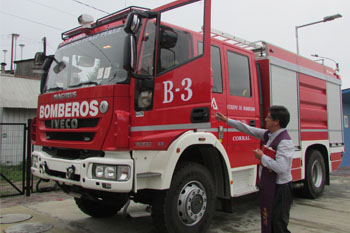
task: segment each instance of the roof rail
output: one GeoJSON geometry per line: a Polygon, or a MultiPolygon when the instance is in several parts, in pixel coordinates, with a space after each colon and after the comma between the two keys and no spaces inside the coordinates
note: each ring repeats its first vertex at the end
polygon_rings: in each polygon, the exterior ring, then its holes
{"type": "Polygon", "coordinates": [[[65,40],[71,38],[84,32],[103,25],[111,23],[111,22],[119,20],[125,18],[125,20],[130,11],[147,11],[151,9],[140,7],[134,6],[130,6],[128,7],[123,9],[105,16],[101,18],[97,19],[95,23],[93,23],[91,29],[84,28],[80,26],[77,27],[62,33],[61,36],[62,40],[65,40]]]}
{"type": "Polygon", "coordinates": [[[101,25],[109,23],[112,21],[119,19],[121,16],[123,17],[127,16],[128,13],[134,11],[148,11],[151,9],[142,7],[134,6],[130,6],[128,7],[123,9],[105,16],[96,20],[96,25],[100,26],[101,25]]]}
{"type": "Polygon", "coordinates": [[[258,42],[251,42],[241,38],[223,32],[219,30],[211,28],[211,35],[212,37],[222,41],[228,42],[229,43],[240,47],[243,48],[251,50],[261,49],[265,47],[263,46],[258,44],[258,42]]]}

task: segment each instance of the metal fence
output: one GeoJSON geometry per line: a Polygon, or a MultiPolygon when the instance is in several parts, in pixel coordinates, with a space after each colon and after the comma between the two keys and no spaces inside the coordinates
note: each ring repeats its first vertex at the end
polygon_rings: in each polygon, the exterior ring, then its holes
{"type": "Polygon", "coordinates": [[[32,176],[30,171],[31,163],[31,152],[34,148],[30,143],[30,119],[27,124],[23,123],[0,123],[0,197],[3,197],[17,195],[22,195],[26,194],[28,196],[33,192],[41,192],[56,189],[55,183],[44,181],[32,176]]]}
{"type": "Polygon", "coordinates": [[[0,123],[0,132],[1,136],[0,141],[0,197],[20,194],[24,194],[25,186],[25,170],[26,140],[26,124],[0,123]]]}

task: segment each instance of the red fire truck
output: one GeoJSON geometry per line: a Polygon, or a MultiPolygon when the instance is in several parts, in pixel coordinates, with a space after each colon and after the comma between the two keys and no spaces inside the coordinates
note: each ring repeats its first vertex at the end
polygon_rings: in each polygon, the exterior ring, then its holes
{"type": "Polygon", "coordinates": [[[211,0],[180,0],[152,10],[138,7],[130,7],[94,21],[89,15],[79,16],[80,26],[62,34],[63,40],[54,56],[47,57],[40,53],[36,55],[36,65],[42,65],[43,73],[37,115],[31,127],[32,143],[41,147],[32,153],[32,173],[40,178],[56,181],[65,192],[74,195],[77,206],[88,215],[95,217],[104,217],[116,214],[129,199],[152,206],[152,214],[156,227],[162,232],[205,232],[216,209],[231,212],[231,199],[257,191],[257,176],[258,162],[251,151],[259,147],[259,141],[238,131],[215,119],[216,112],[220,111],[227,116],[257,127],[262,127],[269,105],[285,105],[291,113],[291,119],[288,129],[295,145],[292,173],[295,184],[299,184],[306,195],[312,198],[320,196],[329,180],[329,174],[340,165],[344,148],[341,97],[341,81],[337,71],[266,42],[252,43],[234,36],[211,29],[210,20],[211,0]]]}

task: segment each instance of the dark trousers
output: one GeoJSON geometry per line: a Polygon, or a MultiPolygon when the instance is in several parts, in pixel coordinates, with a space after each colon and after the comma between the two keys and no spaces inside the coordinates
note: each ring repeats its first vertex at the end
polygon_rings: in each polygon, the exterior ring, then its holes
{"type": "Polygon", "coordinates": [[[291,205],[293,200],[291,183],[287,183],[287,184],[278,185],[277,183],[276,187],[275,194],[272,212],[272,232],[275,233],[290,233],[290,232],[287,228],[289,221],[289,217],[291,205]]]}

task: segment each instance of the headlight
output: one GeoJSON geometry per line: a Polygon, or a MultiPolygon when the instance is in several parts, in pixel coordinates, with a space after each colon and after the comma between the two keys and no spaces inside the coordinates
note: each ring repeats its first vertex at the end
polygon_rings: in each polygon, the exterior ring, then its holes
{"type": "Polygon", "coordinates": [[[32,167],[35,168],[39,168],[39,161],[38,156],[34,155],[32,155],[32,167]]]}
{"type": "Polygon", "coordinates": [[[104,176],[104,166],[102,165],[96,165],[94,169],[96,179],[97,178],[103,178],[104,176]]]}
{"type": "Polygon", "coordinates": [[[128,166],[118,166],[117,173],[117,179],[121,181],[125,181],[129,180],[130,176],[130,167],[128,166]]]}
{"type": "Polygon", "coordinates": [[[116,179],[116,167],[107,166],[105,169],[104,175],[106,179],[116,179]]]}
{"type": "Polygon", "coordinates": [[[97,179],[108,180],[126,181],[129,179],[130,175],[130,167],[125,165],[120,165],[118,166],[114,165],[94,164],[93,165],[92,170],[93,178],[97,179]]]}

